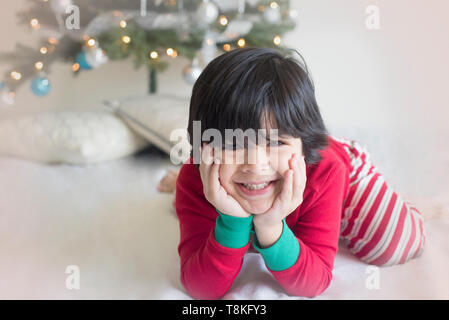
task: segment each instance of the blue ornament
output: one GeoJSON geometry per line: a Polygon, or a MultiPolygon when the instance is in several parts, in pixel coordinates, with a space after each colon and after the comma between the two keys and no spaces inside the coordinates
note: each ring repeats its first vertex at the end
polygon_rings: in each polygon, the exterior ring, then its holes
{"type": "Polygon", "coordinates": [[[86,53],[83,51],[79,53],[78,54],[75,59],[75,61],[79,64],[80,68],[80,69],[84,70],[88,70],[92,69],[91,65],[87,62],[86,57],[86,53]]]}
{"type": "Polygon", "coordinates": [[[38,76],[31,81],[31,89],[33,93],[37,96],[44,96],[49,93],[50,89],[50,82],[47,77],[42,76],[38,76]]]}

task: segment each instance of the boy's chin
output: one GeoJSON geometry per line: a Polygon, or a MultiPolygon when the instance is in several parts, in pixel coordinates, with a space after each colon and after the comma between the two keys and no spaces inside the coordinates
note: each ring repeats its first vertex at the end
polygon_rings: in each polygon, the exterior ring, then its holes
{"type": "Polygon", "coordinates": [[[246,211],[251,213],[255,215],[262,214],[266,212],[271,208],[272,204],[271,202],[267,204],[266,202],[264,203],[257,204],[259,203],[249,204],[245,209],[246,211]]]}

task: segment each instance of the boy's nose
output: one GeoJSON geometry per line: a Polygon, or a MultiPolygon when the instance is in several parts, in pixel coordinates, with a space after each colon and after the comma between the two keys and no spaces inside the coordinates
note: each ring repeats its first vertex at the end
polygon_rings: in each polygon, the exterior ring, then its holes
{"type": "Polygon", "coordinates": [[[245,162],[243,170],[248,172],[255,173],[267,171],[270,167],[270,160],[266,148],[259,146],[254,146],[245,149],[245,162]]]}

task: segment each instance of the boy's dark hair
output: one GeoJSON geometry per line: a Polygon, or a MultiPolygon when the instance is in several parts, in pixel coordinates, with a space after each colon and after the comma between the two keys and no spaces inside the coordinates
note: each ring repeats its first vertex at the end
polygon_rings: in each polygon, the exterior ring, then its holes
{"type": "Polygon", "coordinates": [[[210,62],[203,71],[194,85],[191,96],[188,126],[189,138],[192,144],[193,130],[193,121],[201,121],[201,138],[204,131],[210,128],[218,129],[225,137],[225,129],[261,129],[261,120],[265,114],[271,115],[271,128],[277,128],[279,135],[287,134],[296,138],[301,137],[306,163],[314,164],[320,161],[321,157],[318,151],[326,147],[328,143],[328,134],[321,116],[316,100],[314,86],[303,58],[304,65],[292,58],[272,48],[241,48],[222,54],[210,62]]]}

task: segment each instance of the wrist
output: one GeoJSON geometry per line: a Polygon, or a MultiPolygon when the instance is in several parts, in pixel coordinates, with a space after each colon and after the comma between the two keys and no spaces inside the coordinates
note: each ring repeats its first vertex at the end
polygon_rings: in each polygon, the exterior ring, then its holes
{"type": "Polygon", "coordinates": [[[283,228],[282,233],[279,239],[271,246],[267,248],[263,248],[260,243],[258,237],[256,236],[253,243],[256,250],[261,253],[266,264],[269,269],[273,271],[280,271],[285,270],[289,268],[295,264],[298,259],[300,252],[300,248],[298,240],[293,233],[286,223],[284,218],[283,223],[283,228]]]}
{"type": "Polygon", "coordinates": [[[282,224],[282,220],[277,219],[273,219],[270,217],[267,218],[264,214],[257,214],[259,215],[254,215],[253,222],[255,228],[266,230],[273,229],[277,227],[281,224],[282,224]]]}
{"type": "Polygon", "coordinates": [[[283,221],[279,221],[272,224],[266,225],[260,224],[256,225],[254,222],[254,227],[258,242],[260,248],[266,248],[270,247],[279,240],[282,234],[283,230],[283,221]]]}

